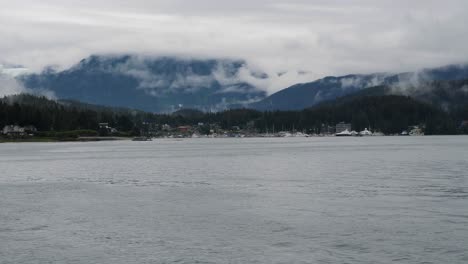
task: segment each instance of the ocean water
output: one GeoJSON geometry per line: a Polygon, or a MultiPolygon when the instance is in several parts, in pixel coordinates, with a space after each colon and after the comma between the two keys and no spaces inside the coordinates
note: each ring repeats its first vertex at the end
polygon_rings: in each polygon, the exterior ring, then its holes
{"type": "Polygon", "coordinates": [[[0,263],[237,263],[468,263],[468,137],[454,137],[286,138],[260,139],[212,139],[156,140],[152,142],[40,143],[0,144],[0,263]]]}

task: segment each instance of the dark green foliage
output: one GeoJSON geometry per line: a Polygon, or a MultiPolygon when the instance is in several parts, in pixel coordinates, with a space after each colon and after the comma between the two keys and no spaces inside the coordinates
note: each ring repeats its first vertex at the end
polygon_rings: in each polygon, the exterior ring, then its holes
{"type": "Polygon", "coordinates": [[[453,131],[441,129],[444,125],[437,121],[450,119],[448,114],[428,104],[417,101],[409,97],[389,95],[391,96],[366,96],[358,98],[344,98],[337,101],[306,110],[314,119],[326,124],[335,124],[341,121],[351,123],[353,130],[360,131],[366,128],[382,132],[386,134],[394,134],[399,133],[411,126],[417,125],[421,126],[431,120],[437,128],[438,134],[453,133],[453,131]]]}
{"type": "Polygon", "coordinates": [[[127,109],[114,109],[105,107],[81,105],[77,102],[71,105],[29,95],[9,96],[0,100],[0,126],[16,124],[21,126],[34,125],[40,131],[52,131],[42,133],[43,136],[64,137],[93,136],[100,132],[101,135],[109,135],[109,131],[99,131],[99,123],[105,123],[120,131],[118,135],[135,136],[148,131],[149,126],[160,128],[164,123],[174,127],[185,125],[197,126],[200,122],[200,132],[206,134],[215,129],[231,130],[235,127],[245,131],[265,133],[284,131],[304,131],[308,133],[320,133],[324,126],[333,126],[340,122],[351,123],[354,130],[360,131],[366,128],[388,134],[400,133],[410,126],[418,125],[425,128],[426,134],[452,134],[466,132],[460,125],[463,120],[468,120],[468,106],[459,107],[450,114],[427,103],[417,101],[409,97],[392,95],[378,96],[347,97],[300,111],[284,111],[262,112],[246,109],[237,109],[213,113],[205,113],[189,110],[178,112],[171,115],[165,114],[155,114],[127,109]],[[73,132],[59,133],[58,132],[78,130],[73,132]]]}
{"type": "Polygon", "coordinates": [[[421,126],[428,125],[426,134],[453,134],[457,132],[456,125],[462,117],[454,117],[443,111],[429,104],[417,101],[409,97],[389,95],[387,96],[369,96],[344,98],[301,111],[284,111],[262,112],[245,109],[232,110],[216,113],[209,113],[197,118],[182,118],[178,123],[182,122],[195,124],[198,122],[219,124],[222,129],[229,129],[234,126],[238,126],[243,129],[247,129],[249,123],[254,123],[254,128],[259,132],[298,131],[305,131],[311,133],[320,133],[323,125],[333,126],[340,122],[351,123],[354,130],[360,131],[366,128],[382,132],[386,134],[396,134],[408,129],[409,126],[421,126]]]}
{"type": "Polygon", "coordinates": [[[61,131],[84,130],[98,130],[98,122],[107,122],[117,126],[121,125],[126,128],[130,125],[125,121],[126,115],[115,113],[109,110],[95,111],[83,108],[71,107],[46,98],[23,94],[19,95],[6,97],[0,100],[0,127],[13,124],[23,126],[33,125],[40,131],[61,131]],[[122,124],[118,123],[122,120],[122,124]]]}

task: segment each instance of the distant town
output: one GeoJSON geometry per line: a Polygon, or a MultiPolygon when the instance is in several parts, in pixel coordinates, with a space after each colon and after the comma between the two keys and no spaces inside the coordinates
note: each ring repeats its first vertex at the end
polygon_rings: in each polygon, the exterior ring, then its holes
{"type": "Polygon", "coordinates": [[[81,141],[122,139],[147,140],[154,138],[173,138],[282,137],[317,137],[334,136],[338,137],[379,136],[408,136],[468,134],[468,121],[407,97],[393,96],[362,97],[349,102],[328,104],[300,111],[284,111],[264,112],[248,109],[232,109],[224,111],[207,113],[195,110],[185,109],[169,114],[158,114],[128,109],[123,109],[100,106],[93,106],[76,103],[72,105],[39,97],[27,95],[7,97],[0,101],[0,142],[17,141],[81,141]]]}
{"type": "MultiPolygon", "coordinates": [[[[359,132],[351,129],[351,123],[340,122],[334,126],[323,125],[320,133],[315,133],[312,131],[277,131],[273,128],[269,131],[262,133],[258,132],[252,127],[243,129],[238,126],[234,126],[229,129],[224,129],[220,126],[216,124],[209,124],[199,123],[196,125],[171,126],[167,124],[162,125],[149,123],[144,123],[139,134],[135,139],[146,140],[153,138],[233,138],[256,137],[329,137],[333,136],[342,137],[385,136],[382,132],[374,132],[366,128],[359,132]]],[[[2,137],[12,139],[31,138],[42,134],[32,125],[22,127],[17,125],[8,125],[3,127],[2,132],[2,137]]],[[[90,140],[94,137],[96,139],[108,137],[109,138],[122,136],[116,128],[109,126],[109,123],[99,123],[99,130],[94,134],[82,137],[84,139],[89,138],[90,140]]],[[[393,136],[423,136],[425,132],[418,126],[412,126],[398,134],[393,134],[393,136]]]]}
{"type": "MultiPolygon", "coordinates": [[[[224,129],[220,126],[216,124],[209,124],[199,123],[196,125],[186,125],[173,127],[167,124],[160,125],[158,124],[147,124],[140,134],[152,138],[221,138],[238,137],[242,138],[247,137],[326,137],[335,136],[339,137],[364,136],[386,136],[381,132],[374,132],[366,128],[361,131],[352,130],[352,125],[349,123],[341,122],[333,126],[323,125],[322,129],[318,133],[314,131],[299,131],[295,130],[285,131],[284,130],[276,131],[274,127],[269,130],[262,132],[257,131],[253,126],[245,128],[244,129],[238,126],[234,126],[229,129],[224,129]]],[[[394,136],[424,136],[423,129],[418,126],[411,126],[397,134],[391,134],[394,136]]],[[[110,134],[116,129],[109,127],[107,123],[101,123],[101,129],[107,129],[110,134]]]]}

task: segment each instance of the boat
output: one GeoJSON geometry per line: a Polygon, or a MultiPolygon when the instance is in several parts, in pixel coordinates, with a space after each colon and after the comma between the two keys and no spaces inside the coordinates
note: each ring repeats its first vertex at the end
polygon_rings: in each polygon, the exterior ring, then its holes
{"type": "Polygon", "coordinates": [[[346,129],[343,131],[335,134],[335,136],[339,137],[348,136],[352,136],[351,132],[347,129],[346,129]]]}
{"type": "Polygon", "coordinates": [[[366,128],[358,134],[362,135],[360,136],[371,136],[374,134],[366,128]]]}

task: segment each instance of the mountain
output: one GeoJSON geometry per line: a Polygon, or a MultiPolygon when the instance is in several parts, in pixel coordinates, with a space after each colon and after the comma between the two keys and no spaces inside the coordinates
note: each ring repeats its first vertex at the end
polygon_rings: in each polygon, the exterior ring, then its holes
{"type": "Polygon", "coordinates": [[[241,106],[265,98],[267,93],[242,80],[246,77],[259,79],[266,78],[265,74],[250,71],[243,60],[188,59],[171,57],[146,57],[134,55],[112,56],[103,56],[95,55],[87,58],[67,70],[59,71],[48,69],[39,74],[22,75],[19,79],[25,87],[31,90],[45,90],[53,92],[58,99],[71,99],[93,104],[134,108],[152,112],[172,112],[182,108],[189,108],[207,111],[228,109],[231,105],[241,106]]]}
{"type": "Polygon", "coordinates": [[[261,101],[250,104],[248,107],[259,110],[298,110],[307,108],[323,102],[333,100],[340,97],[355,93],[363,89],[376,86],[383,85],[395,87],[403,91],[409,88],[416,92],[416,88],[431,81],[436,81],[459,80],[468,79],[468,65],[452,65],[433,69],[427,69],[417,72],[411,72],[396,74],[380,73],[364,75],[349,75],[337,77],[327,77],[313,82],[294,85],[269,96],[261,101]]]}
{"type": "Polygon", "coordinates": [[[148,57],[135,55],[107,56],[94,55],[83,60],[67,70],[59,71],[48,69],[39,74],[23,74],[16,78],[31,92],[54,94],[56,98],[75,100],[92,104],[138,109],[151,112],[171,113],[181,109],[191,109],[203,111],[217,111],[235,108],[249,108],[262,111],[281,110],[301,110],[325,102],[356,93],[364,89],[381,85],[389,87],[398,94],[414,96],[429,101],[436,101],[445,108],[457,97],[451,97],[443,102],[438,100],[441,90],[429,92],[422,88],[427,87],[431,81],[448,81],[468,79],[468,65],[454,65],[415,72],[409,72],[397,74],[381,73],[361,75],[357,74],[335,77],[331,76],[311,82],[294,85],[267,97],[266,92],[255,87],[252,83],[257,83],[268,77],[265,73],[251,71],[244,60],[191,59],[171,57],[148,57]]]}
{"type": "Polygon", "coordinates": [[[399,86],[383,85],[367,88],[343,97],[338,98],[337,101],[344,101],[362,97],[374,96],[395,95],[408,96],[422,102],[428,103],[441,109],[447,112],[451,112],[468,107],[468,79],[463,80],[449,80],[425,81],[415,84],[403,86],[399,86]]]}

